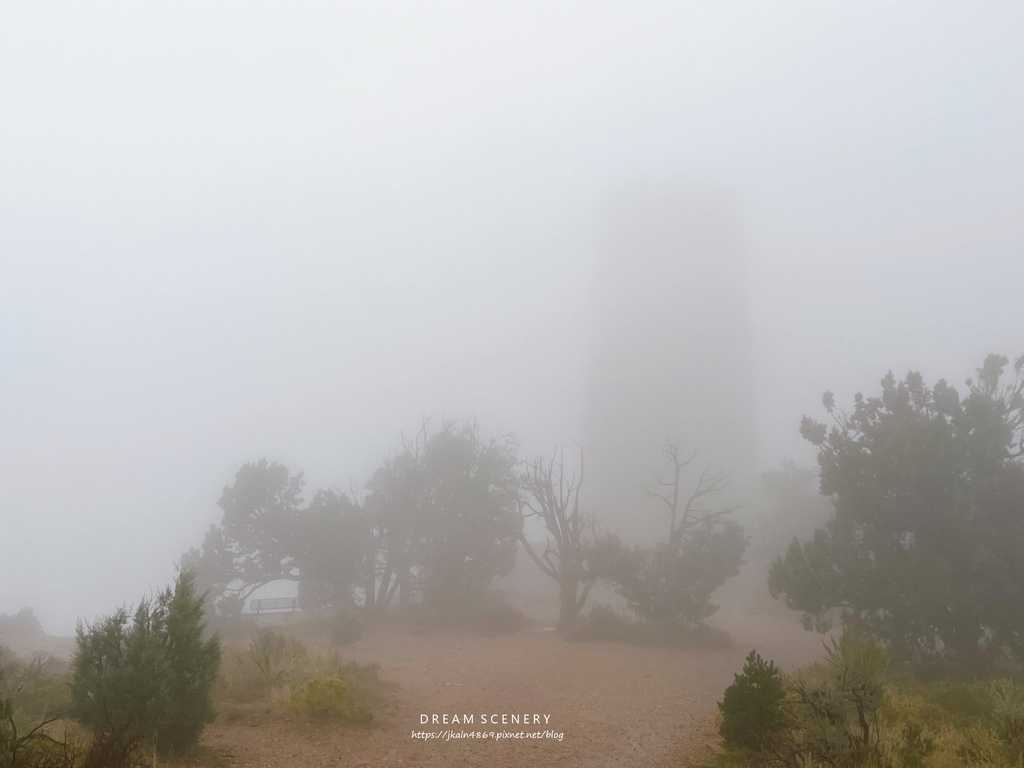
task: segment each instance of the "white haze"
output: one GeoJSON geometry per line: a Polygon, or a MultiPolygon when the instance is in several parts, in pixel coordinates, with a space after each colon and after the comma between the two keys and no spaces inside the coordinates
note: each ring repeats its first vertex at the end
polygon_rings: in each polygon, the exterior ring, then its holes
{"type": "Polygon", "coordinates": [[[241,463],[265,457],[306,472],[308,488],[362,481],[424,414],[477,415],[485,431],[513,430],[527,455],[586,435],[588,367],[603,309],[591,300],[607,202],[647,183],[686,184],[727,196],[741,232],[752,346],[753,437],[762,469],[787,455],[809,465],[814,455],[796,433],[801,414],[819,414],[821,391],[832,389],[843,404],[857,391],[873,392],[887,368],[963,381],[990,351],[1024,353],[1020,288],[1024,283],[1024,7],[1016,3],[340,3],[254,3],[92,4],[5,3],[0,9],[0,524],[0,613],[32,605],[49,632],[61,633],[173,579],[173,562],[220,518],[215,502],[241,463]]]}

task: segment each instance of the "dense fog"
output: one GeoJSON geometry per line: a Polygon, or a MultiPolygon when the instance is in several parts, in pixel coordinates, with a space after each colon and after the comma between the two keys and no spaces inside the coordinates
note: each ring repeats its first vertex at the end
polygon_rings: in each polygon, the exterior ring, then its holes
{"type": "Polygon", "coordinates": [[[583,447],[586,507],[628,539],[658,534],[667,524],[645,495],[664,468],[662,447],[669,438],[733,478],[730,502],[750,504],[757,475],[787,458],[814,468],[815,452],[797,431],[803,414],[822,419],[825,389],[845,406],[856,392],[874,393],[887,370],[962,383],[990,352],[1022,354],[1020,292],[1024,279],[1024,57],[1024,8],[1013,4],[635,4],[439,4],[5,5],[0,11],[0,438],[5,493],[0,504],[0,614],[31,606],[50,634],[72,634],[77,617],[93,618],[173,580],[175,564],[222,515],[216,503],[242,463],[266,459],[305,473],[307,488],[357,488],[430,417],[477,418],[483,435],[512,434],[524,459],[564,444],[567,466],[583,447]]]}

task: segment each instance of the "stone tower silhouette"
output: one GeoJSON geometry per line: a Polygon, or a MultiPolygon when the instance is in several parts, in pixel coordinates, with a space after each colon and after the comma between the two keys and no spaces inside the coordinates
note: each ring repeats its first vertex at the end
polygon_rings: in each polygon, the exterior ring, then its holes
{"type": "Polygon", "coordinates": [[[584,420],[585,502],[604,527],[631,541],[659,540],[667,536],[667,519],[645,494],[666,467],[662,448],[668,439],[680,442],[685,454],[698,453],[690,469],[712,468],[730,473],[732,481],[721,502],[738,502],[757,472],[757,436],[745,267],[740,230],[733,208],[720,195],[693,187],[673,183],[635,186],[614,197],[604,213],[603,245],[595,270],[591,355],[584,420]]]}

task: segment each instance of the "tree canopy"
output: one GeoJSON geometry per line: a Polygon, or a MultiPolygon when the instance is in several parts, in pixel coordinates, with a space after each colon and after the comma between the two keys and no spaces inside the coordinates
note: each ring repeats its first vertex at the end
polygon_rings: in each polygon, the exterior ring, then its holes
{"type": "Polygon", "coordinates": [[[837,612],[844,622],[859,624],[890,642],[895,655],[905,658],[939,657],[967,662],[1006,648],[1019,655],[1024,648],[1024,477],[1021,430],[1024,423],[1024,356],[1014,363],[1012,380],[1006,381],[1007,358],[990,354],[962,396],[942,379],[929,388],[915,371],[899,382],[890,373],[881,380],[881,395],[867,398],[857,394],[850,414],[837,409],[831,392],[822,401],[832,420],[831,426],[804,417],[800,433],[818,448],[821,492],[833,498],[836,515],[807,542],[793,541],[785,555],[774,561],[769,576],[769,591],[804,613],[805,624],[825,630],[837,612]]]}
{"type": "Polygon", "coordinates": [[[697,626],[718,609],[711,601],[712,592],[738,573],[748,543],[743,529],[732,517],[736,507],[718,505],[713,501],[728,485],[728,475],[705,468],[688,478],[687,469],[695,469],[696,453],[684,457],[678,445],[670,441],[664,448],[669,470],[667,478],[659,476],[656,490],[648,490],[648,496],[660,502],[668,516],[668,539],[654,546],[627,548],[613,536],[603,537],[592,558],[594,570],[626,600],[630,610],[646,622],[674,627],[697,626]]]}
{"type": "Polygon", "coordinates": [[[312,608],[352,604],[361,590],[367,607],[386,607],[397,593],[403,603],[423,597],[451,600],[484,591],[493,577],[510,572],[522,523],[517,504],[517,457],[514,442],[506,436],[483,439],[475,422],[446,420],[439,431],[431,434],[428,421],[414,440],[405,442],[400,453],[386,460],[370,477],[362,504],[335,490],[318,490],[307,504],[303,498],[303,473],[292,475],[286,466],[264,460],[243,465],[220,497],[221,523],[210,527],[201,546],[183,555],[182,566],[195,569],[219,614],[229,617],[241,613],[248,597],[261,586],[280,579],[299,582],[300,605],[312,608]]]}
{"type": "Polygon", "coordinates": [[[365,556],[369,534],[362,508],[348,496],[333,490],[319,490],[298,516],[295,533],[294,557],[300,573],[299,590],[300,605],[304,608],[339,606],[353,602],[352,590],[362,582],[366,565],[365,556]]]}
{"type": "Polygon", "coordinates": [[[448,599],[485,588],[494,576],[507,574],[513,567],[521,520],[516,502],[516,445],[506,436],[483,439],[475,421],[445,420],[441,430],[431,435],[428,422],[413,441],[405,443],[401,452],[384,463],[367,483],[366,508],[376,547],[377,568],[375,606],[385,607],[397,592],[404,603],[414,596],[448,599]]]}
{"type": "Polygon", "coordinates": [[[241,612],[247,598],[259,587],[277,580],[297,581],[303,586],[303,601],[313,605],[335,604],[349,597],[351,589],[359,582],[361,549],[365,529],[359,508],[348,497],[333,491],[319,491],[307,506],[303,498],[304,478],[302,473],[292,475],[286,466],[261,460],[243,465],[236,474],[233,484],[224,488],[218,505],[223,512],[221,523],[210,527],[200,548],[191,550],[182,557],[183,566],[197,571],[202,589],[209,590],[209,598],[220,614],[237,615],[241,612]]]}

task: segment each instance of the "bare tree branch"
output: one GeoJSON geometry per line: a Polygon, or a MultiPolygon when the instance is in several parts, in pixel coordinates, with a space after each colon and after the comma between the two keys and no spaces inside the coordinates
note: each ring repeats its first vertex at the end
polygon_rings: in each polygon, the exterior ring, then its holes
{"type": "Polygon", "coordinates": [[[544,553],[539,553],[527,539],[525,531],[520,533],[520,540],[529,555],[545,574],[559,584],[560,596],[560,625],[564,626],[575,618],[585,602],[593,581],[586,569],[584,561],[584,550],[594,537],[594,522],[583,514],[580,508],[580,492],[583,480],[583,451],[577,443],[580,454],[580,469],[578,474],[567,474],[564,459],[564,449],[556,448],[549,457],[538,457],[528,462],[522,475],[518,501],[520,512],[524,520],[540,520],[547,532],[544,553]]]}
{"type": "Polygon", "coordinates": [[[684,472],[697,458],[696,451],[684,459],[678,443],[669,440],[662,449],[668,461],[671,479],[655,478],[657,484],[664,488],[665,492],[647,489],[648,497],[659,501],[670,513],[669,545],[677,549],[699,528],[715,522],[734,512],[739,507],[735,506],[713,510],[703,504],[702,500],[725,489],[729,484],[729,475],[724,472],[713,472],[708,466],[702,470],[691,492],[684,498],[684,472]]]}

